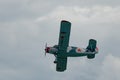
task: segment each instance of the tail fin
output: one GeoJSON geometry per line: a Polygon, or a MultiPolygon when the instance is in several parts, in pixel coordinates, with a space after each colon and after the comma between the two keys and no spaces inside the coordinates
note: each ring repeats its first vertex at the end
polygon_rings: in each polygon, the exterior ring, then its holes
{"type": "Polygon", "coordinates": [[[97,41],[93,39],[90,39],[89,42],[89,44],[86,49],[88,50],[86,51],[89,51],[94,52],[96,48],[97,41]]]}

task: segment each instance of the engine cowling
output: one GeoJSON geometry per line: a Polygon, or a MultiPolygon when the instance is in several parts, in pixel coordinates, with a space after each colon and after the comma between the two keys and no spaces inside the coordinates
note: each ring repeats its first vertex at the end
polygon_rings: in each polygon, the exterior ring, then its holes
{"type": "Polygon", "coordinates": [[[53,47],[46,47],[45,52],[46,50],[46,53],[56,54],[58,50],[59,49],[57,49],[53,47]]]}

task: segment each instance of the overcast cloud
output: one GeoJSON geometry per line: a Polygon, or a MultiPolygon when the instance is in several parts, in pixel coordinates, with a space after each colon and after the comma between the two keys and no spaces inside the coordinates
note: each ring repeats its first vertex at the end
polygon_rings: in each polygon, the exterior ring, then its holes
{"type": "Polygon", "coordinates": [[[120,80],[120,56],[119,52],[120,44],[120,37],[119,33],[120,29],[120,1],[118,0],[80,0],[82,1],[76,0],[62,0],[58,1],[54,0],[0,0],[0,80],[56,80],[120,80]],[[44,53],[45,42],[48,42],[48,45],[51,46],[58,43],[59,29],[60,25],[60,21],[64,19],[72,22],[72,27],[70,39],[70,46],[87,47],[89,38],[95,38],[98,42],[99,52],[94,60],[90,60],[85,57],[73,58],[68,58],[68,62],[67,71],[60,73],[55,71],[55,67],[57,67],[53,64],[54,56],[48,54],[45,58],[44,53]]]}

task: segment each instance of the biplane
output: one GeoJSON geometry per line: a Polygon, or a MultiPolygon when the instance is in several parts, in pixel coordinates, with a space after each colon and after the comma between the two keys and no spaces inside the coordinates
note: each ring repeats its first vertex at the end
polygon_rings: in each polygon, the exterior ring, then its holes
{"type": "Polygon", "coordinates": [[[69,21],[63,20],[62,20],[60,25],[60,29],[59,38],[58,45],[54,45],[53,47],[47,47],[47,43],[45,49],[45,56],[47,52],[48,53],[55,55],[53,56],[55,56],[55,60],[54,62],[56,65],[56,71],[61,72],[65,71],[67,67],[67,57],[78,57],[87,56],[88,59],[92,59],[95,58],[95,54],[99,53],[98,52],[98,48],[96,47],[97,41],[93,39],[90,39],[87,47],[86,48],[82,48],[71,46],[69,46],[69,40],[71,29],[71,23],[69,21]]]}

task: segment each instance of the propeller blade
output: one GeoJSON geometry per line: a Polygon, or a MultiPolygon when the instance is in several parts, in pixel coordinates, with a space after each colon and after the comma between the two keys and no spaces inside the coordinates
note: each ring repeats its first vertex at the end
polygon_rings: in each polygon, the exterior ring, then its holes
{"type": "Polygon", "coordinates": [[[47,51],[46,53],[47,44],[46,42],[45,47],[45,57],[46,55],[47,51]]]}

